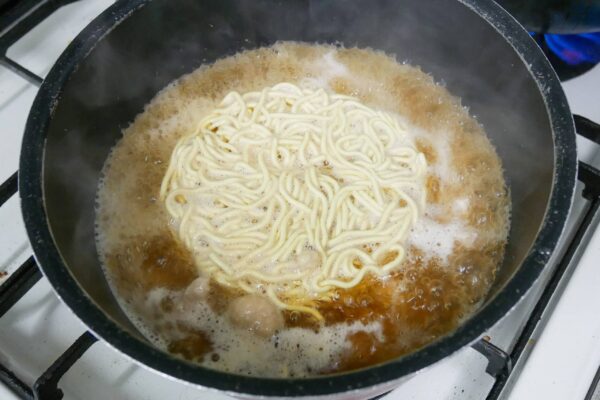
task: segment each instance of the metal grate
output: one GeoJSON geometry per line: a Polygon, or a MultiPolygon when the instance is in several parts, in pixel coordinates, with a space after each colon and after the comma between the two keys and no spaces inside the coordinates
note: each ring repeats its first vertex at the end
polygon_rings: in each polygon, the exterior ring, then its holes
{"type": "MultiPolygon", "coordinates": [[[[572,267],[571,263],[580,246],[588,234],[594,227],[594,222],[600,214],[600,170],[586,163],[579,161],[578,180],[584,184],[582,196],[587,202],[584,215],[577,226],[574,236],[566,246],[566,250],[545,286],[541,295],[527,319],[526,323],[510,353],[506,352],[484,339],[480,340],[472,346],[476,350],[485,356],[488,360],[487,373],[495,378],[494,384],[485,400],[496,400],[500,398],[509,381],[512,371],[512,366],[516,365],[524,354],[538,324],[541,320],[544,313],[547,309],[551,299],[567,270],[572,267]]],[[[577,133],[586,138],[600,145],[600,125],[575,114],[574,119],[577,133]]],[[[600,381],[600,369],[598,375],[600,381]]]]}
{"type": "MultiPolygon", "coordinates": [[[[600,170],[580,161],[578,178],[584,185],[583,197],[588,200],[587,210],[565,252],[536,305],[511,352],[507,353],[484,338],[475,343],[472,347],[488,359],[486,372],[495,378],[495,383],[486,400],[497,400],[511,377],[512,368],[523,354],[525,348],[560,281],[600,211],[600,170]]],[[[40,86],[43,79],[6,56],[8,48],[34,27],[59,8],[77,0],[26,0],[20,1],[0,0],[0,64],[34,85],[40,86]]],[[[4,365],[0,364],[0,380],[22,399],[51,400],[61,400],[64,393],[57,386],[61,378],[97,339],[89,332],[85,332],[37,379],[32,387],[26,384],[4,365]]],[[[41,274],[32,255],[0,286],[0,318],[41,278],[41,274]]],[[[582,117],[574,116],[578,134],[600,144],[600,126],[582,117]]],[[[0,185],[0,207],[17,192],[18,175],[16,171],[11,177],[0,185]]],[[[594,393],[596,384],[600,377],[600,369],[588,398],[594,393]]]]}
{"type": "MultiPolygon", "coordinates": [[[[43,79],[16,62],[7,57],[7,50],[18,40],[60,7],[77,0],[26,0],[18,2],[6,2],[2,5],[0,19],[0,64],[34,85],[40,86],[43,79]]],[[[63,398],[63,392],[58,387],[58,382],[61,378],[97,339],[90,332],[85,332],[37,379],[32,387],[26,384],[4,365],[0,364],[0,380],[10,388],[15,394],[23,399],[48,400],[58,400],[63,398]]],[[[0,286],[0,318],[41,278],[41,274],[32,255],[0,286]]],[[[18,182],[18,172],[14,172],[12,176],[0,185],[0,207],[17,192],[18,182]]]]}
{"type": "MultiPolygon", "coordinates": [[[[593,222],[600,213],[600,171],[594,167],[580,161],[579,165],[578,178],[584,185],[583,196],[588,202],[586,211],[576,230],[573,238],[568,245],[565,253],[557,266],[529,317],[524,328],[510,354],[503,352],[502,357],[506,359],[507,366],[516,364],[523,354],[555,291],[570,265],[582,241],[593,226],[593,222]]],[[[509,380],[511,368],[505,368],[498,376],[486,400],[498,400],[509,380]]],[[[497,355],[491,353],[488,357],[490,364],[499,362],[497,355]]],[[[600,132],[600,126],[595,125],[596,137],[600,132]]],[[[578,130],[582,136],[589,137],[578,130]]],[[[579,130],[580,125],[576,124],[579,130]]]]}

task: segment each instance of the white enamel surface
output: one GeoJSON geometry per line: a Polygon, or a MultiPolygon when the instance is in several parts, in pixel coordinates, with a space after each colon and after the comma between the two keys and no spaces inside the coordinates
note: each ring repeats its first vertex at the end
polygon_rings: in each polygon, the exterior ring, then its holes
{"type": "MultiPolygon", "coordinates": [[[[600,282],[600,229],[597,228],[547,323],[535,343],[531,354],[509,396],[510,400],[533,399],[583,399],[600,364],[600,315],[598,305],[600,282]]],[[[600,103],[597,96],[597,91],[600,86],[600,66],[596,66],[592,71],[577,79],[563,84],[573,111],[595,121],[600,121],[600,103]]],[[[585,159],[592,161],[597,168],[600,163],[598,148],[585,139],[578,138],[579,152],[585,159]]]]}
{"type": "MultiPolygon", "coordinates": [[[[517,380],[509,399],[539,399],[558,400],[583,397],[600,361],[600,321],[595,300],[600,284],[600,271],[597,266],[600,255],[600,233],[597,233],[587,249],[548,323],[517,380]]],[[[17,375],[30,384],[86,329],[55,296],[46,280],[42,280],[0,320],[0,362],[12,369],[17,375]]],[[[66,399],[98,400],[107,398],[130,399],[225,400],[227,396],[194,388],[168,379],[137,365],[102,343],[96,343],[59,382],[66,399]]],[[[494,381],[484,372],[486,360],[476,352],[467,348],[418,374],[386,397],[390,400],[471,399],[484,399],[494,381]]],[[[91,19],[112,2],[108,0],[83,0],[63,8],[9,49],[9,56],[42,76],[46,74],[55,60],[69,42],[91,19]]],[[[0,67],[0,182],[16,171],[24,123],[37,89],[9,71],[0,67]]],[[[12,271],[31,254],[20,215],[17,199],[13,198],[0,209],[0,270],[12,271]]],[[[600,66],[584,75],[564,84],[573,111],[600,122],[600,104],[596,95],[600,89],[600,66]]],[[[506,318],[489,332],[493,342],[507,349],[514,341],[515,335],[532,305],[536,290],[506,318]]],[[[578,140],[580,157],[585,160],[600,159],[598,148],[585,140],[578,140]]],[[[0,384],[0,400],[16,398],[0,384]]],[[[577,215],[582,205],[579,201],[575,207],[577,215]]]]}

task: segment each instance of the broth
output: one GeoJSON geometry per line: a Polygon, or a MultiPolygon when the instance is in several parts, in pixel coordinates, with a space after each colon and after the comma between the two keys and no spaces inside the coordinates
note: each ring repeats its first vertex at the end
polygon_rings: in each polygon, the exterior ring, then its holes
{"type": "Polygon", "coordinates": [[[394,58],[375,50],[281,42],[271,47],[245,51],[200,68],[172,83],[155,97],[125,131],[105,163],[97,201],[97,248],[107,277],[120,304],[141,332],[160,348],[211,368],[242,374],[275,377],[297,377],[345,371],[383,362],[413,351],[451,331],[480,306],[494,280],[495,273],[502,260],[508,232],[510,204],[500,161],[482,128],[453,95],[418,68],[397,62],[394,58]],[[226,315],[228,307],[244,293],[211,281],[198,285],[198,270],[190,253],[177,239],[170,227],[170,218],[158,196],[162,180],[177,140],[195,130],[197,124],[229,91],[250,92],[281,82],[290,82],[309,89],[324,88],[331,92],[354,96],[367,106],[393,113],[410,127],[411,138],[427,160],[427,200],[425,212],[411,230],[405,244],[406,256],[401,268],[383,279],[369,276],[352,289],[338,289],[331,301],[318,302],[317,307],[325,319],[321,324],[304,313],[282,311],[284,328],[266,336],[235,326],[226,315]]]}

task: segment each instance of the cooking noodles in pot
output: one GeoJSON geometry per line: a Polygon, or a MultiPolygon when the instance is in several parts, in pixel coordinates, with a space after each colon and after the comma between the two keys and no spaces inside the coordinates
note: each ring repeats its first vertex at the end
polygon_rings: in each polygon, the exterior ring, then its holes
{"type": "Polygon", "coordinates": [[[394,58],[375,50],[282,42],[271,47],[248,50],[204,66],[174,82],[159,93],[126,130],[106,161],[97,199],[97,248],[115,295],[135,325],[155,345],[184,358],[218,370],[267,377],[300,377],[350,370],[379,363],[413,351],[452,330],[478,308],[490,288],[504,253],[509,223],[509,200],[499,159],[482,128],[454,96],[418,68],[397,62],[394,58]]]}

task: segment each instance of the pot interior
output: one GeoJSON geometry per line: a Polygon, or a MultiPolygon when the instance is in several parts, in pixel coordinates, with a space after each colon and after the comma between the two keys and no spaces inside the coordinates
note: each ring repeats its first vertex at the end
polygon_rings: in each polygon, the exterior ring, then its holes
{"type": "MultiPolygon", "coordinates": [[[[241,0],[211,1],[179,0],[153,0],[134,12],[99,41],[96,47],[83,59],[64,86],[55,108],[47,134],[43,176],[44,200],[51,232],[65,264],[82,289],[103,312],[133,335],[139,335],[118,306],[107,284],[97,257],[94,238],[94,205],[100,170],[110,150],[126,127],[158,91],[173,80],[203,64],[245,49],[268,45],[280,40],[343,44],[347,46],[370,47],[396,55],[398,59],[421,67],[458,96],[483,125],[503,162],[512,200],[512,224],[505,259],[488,299],[498,295],[521,265],[532,246],[545,215],[553,182],[554,158],[553,136],[544,100],[529,71],[513,48],[482,18],[459,2],[406,0],[353,1],[314,0],[277,2],[262,0],[249,2],[241,0]]],[[[114,25],[113,16],[104,15],[106,27],[114,25]]]]}

